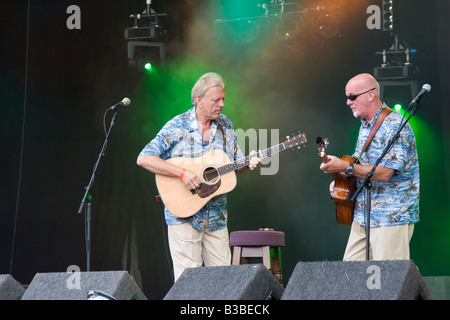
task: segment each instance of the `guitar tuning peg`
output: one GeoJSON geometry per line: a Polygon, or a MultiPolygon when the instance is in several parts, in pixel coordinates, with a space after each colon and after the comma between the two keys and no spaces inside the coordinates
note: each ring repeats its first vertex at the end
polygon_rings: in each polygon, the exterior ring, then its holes
{"type": "Polygon", "coordinates": [[[289,140],[291,138],[288,136],[286,136],[286,139],[289,140]]]}

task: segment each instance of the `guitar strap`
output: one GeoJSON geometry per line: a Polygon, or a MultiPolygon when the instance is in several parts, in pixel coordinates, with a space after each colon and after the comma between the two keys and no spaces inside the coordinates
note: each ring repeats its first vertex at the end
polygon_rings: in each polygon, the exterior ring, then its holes
{"type": "Polygon", "coordinates": [[[217,127],[218,129],[221,133],[223,137],[224,142],[225,140],[225,133],[221,124],[220,123],[220,119],[215,121],[217,122],[217,127]]]}
{"type": "Polygon", "coordinates": [[[387,115],[391,112],[392,112],[392,109],[385,107],[381,112],[378,117],[374,125],[371,130],[363,148],[360,153],[358,157],[358,161],[369,145],[372,139],[384,120],[387,115]]]}
{"type": "Polygon", "coordinates": [[[226,140],[226,136],[223,128],[221,124],[220,123],[220,119],[218,119],[217,121],[216,119],[217,125],[217,129],[221,132],[223,141],[223,151],[226,152],[227,150],[226,140]]]}

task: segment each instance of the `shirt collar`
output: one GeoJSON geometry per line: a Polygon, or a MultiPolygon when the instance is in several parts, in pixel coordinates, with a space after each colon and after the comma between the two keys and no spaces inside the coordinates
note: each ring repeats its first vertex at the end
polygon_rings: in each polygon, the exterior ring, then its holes
{"type": "Polygon", "coordinates": [[[378,110],[374,116],[371,120],[371,121],[367,123],[365,119],[361,119],[361,122],[364,127],[369,128],[367,127],[372,127],[375,123],[379,115],[383,109],[387,107],[388,106],[384,103],[383,103],[379,110],[378,110]]]}
{"type": "MultiPolygon", "coordinates": [[[[195,109],[196,107],[195,106],[188,110],[189,128],[189,132],[191,133],[194,131],[199,130],[198,122],[196,116],[195,109]]],[[[214,137],[217,129],[217,122],[216,120],[212,120],[211,126],[211,130],[210,137],[214,137]]]]}

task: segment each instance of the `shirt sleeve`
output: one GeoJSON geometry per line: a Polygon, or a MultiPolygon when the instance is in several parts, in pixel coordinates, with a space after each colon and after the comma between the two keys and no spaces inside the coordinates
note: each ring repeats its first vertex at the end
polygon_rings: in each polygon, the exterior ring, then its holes
{"type": "Polygon", "coordinates": [[[165,160],[169,158],[171,149],[173,144],[173,140],[170,133],[173,128],[175,120],[170,120],[158,133],[143,149],[140,153],[140,155],[151,156],[157,156],[165,160]]]}

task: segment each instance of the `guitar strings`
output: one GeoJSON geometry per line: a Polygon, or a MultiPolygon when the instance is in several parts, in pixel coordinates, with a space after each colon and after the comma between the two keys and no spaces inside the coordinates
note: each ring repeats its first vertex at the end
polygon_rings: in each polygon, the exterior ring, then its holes
{"type": "Polygon", "coordinates": [[[221,168],[230,167],[234,170],[233,171],[239,168],[239,163],[243,162],[244,166],[249,164],[251,158],[256,156],[261,158],[265,158],[277,153],[285,149],[280,147],[284,147],[283,143],[278,145],[271,147],[263,151],[259,151],[254,155],[250,155],[246,157],[237,160],[231,163],[222,166],[217,169],[213,170],[205,171],[203,175],[207,181],[210,181],[215,179],[220,175],[219,173],[221,168]]]}
{"type": "Polygon", "coordinates": [[[223,168],[227,166],[232,167],[232,169],[237,170],[234,168],[238,168],[237,163],[243,161],[244,165],[246,165],[249,163],[249,159],[254,156],[252,155],[253,156],[248,156],[242,159],[239,159],[233,162],[234,163],[227,164],[223,166],[218,169],[211,170],[207,171],[205,170],[203,174],[204,178],[208,181],[210,181],[216,179],[219,175],[220,168],[223,168]]]}

